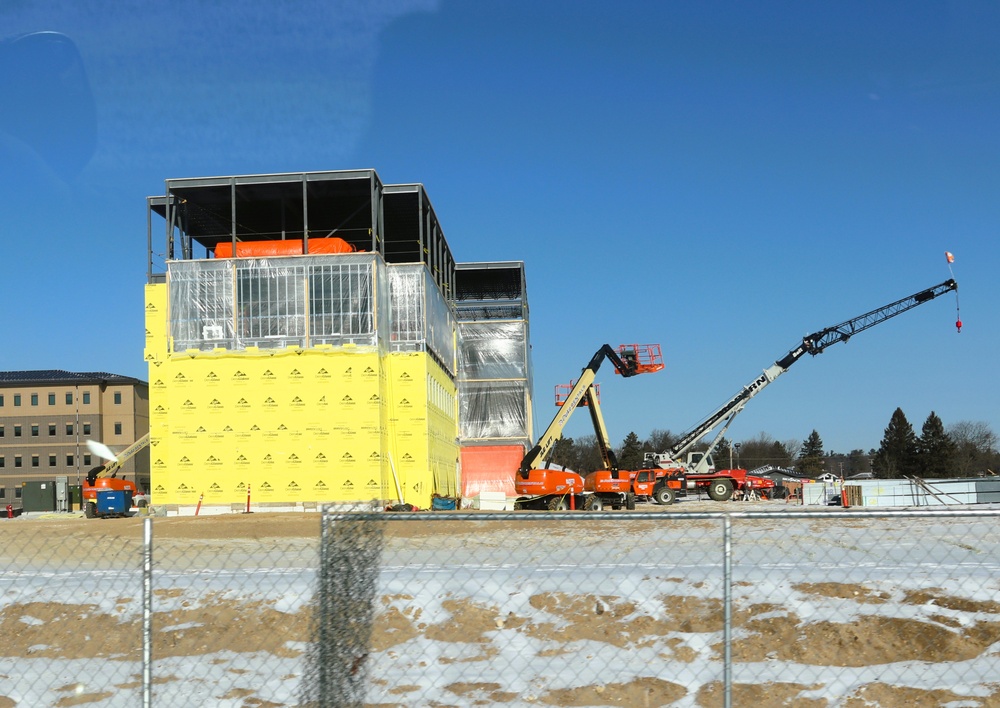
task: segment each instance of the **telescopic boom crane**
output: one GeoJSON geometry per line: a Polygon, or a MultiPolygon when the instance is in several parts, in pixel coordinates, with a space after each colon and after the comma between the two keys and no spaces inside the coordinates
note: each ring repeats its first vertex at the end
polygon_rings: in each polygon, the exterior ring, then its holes
{"type": "Polygon", "coordinates": [[[806,354],[817,355],[833,344],[848,341],[852,336],[949,292],[957,291],[958,285],[953,278],[939,284],[839,324],[831,326],[805,336],[802,342],[745,386],[725,404],[686,434],[666,452],[655,455],[659,466],[669,466],[677,463],[682,455],[722,421],[728,418],[727,427],[735,415],[739,413],[749,400],[784,373],[797,361],[806,354]]]}
{"type": "Polygon", "coordinates": [[[590,413],[605,464],[617,472],[617,461],[609,442],[594,385],[597,372],[605,359],[610,360],[617,374],[626,377],[663,370],[662,355],[658,344],[636,345],[620,345],[617,352],[606,343],[596,352],[583,370],[565,399],[556,398],[560,409],[536,444],[523,458],[515,475],[514,486],[519,497],[515,503],[515,508],[526,509],[530,508],[556,510],[576,507],[577,500],[584,502],[584,477],[569,470],[543,468],[574,411],[579,407],[587,407],[590,413]]]}
{"type": "MultiPolygon", "coordinates": [[[[649,367],[642,367],[632,351],[624,350],[621,356],[609,344],[604,344],[594,355],[577,380],[572,390],[563,403],[559,411],[533,448],[525,455],[518,470],[521,476],[526,479],[532,469],[537,469],[548,456],[556,442],[560,439],[565,426],[575,410],[585,398],[589,401],[594,394],[591,388],[600,367],[605,359],[610,360],[618,373],[624,377],[630,377],[647,371],[649,367]]],[[[590,409],[594,410],[592,403],[590,409]]]]}

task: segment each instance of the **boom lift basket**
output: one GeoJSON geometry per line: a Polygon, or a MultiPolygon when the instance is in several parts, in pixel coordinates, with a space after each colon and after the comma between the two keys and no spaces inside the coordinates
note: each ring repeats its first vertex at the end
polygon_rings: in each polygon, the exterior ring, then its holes
{"type": "MultiPolygon", "coordinates": [[[[618,355],[625,363],[636,362],[636,373],[653,373],[663,370],[664,366],[660,344],[623,344],[618,346],[618,355]]],[[[619,374],[617,368],[614,373],[619,374]]]]}
{"type": "MultiPolygon", "coordinates": [[[[561,407],[570,395],[578,380],[573,378],[569,384],[557,384],[555,387],[555,406],[561,407]]],[[[597,397],[598,402],[600,402],[600,384],[593,384],[592,387],[597,397]]],[[[585,395],[580,401],[577,407],[584,407],[588,406],[588,399],[585,395]]]]}

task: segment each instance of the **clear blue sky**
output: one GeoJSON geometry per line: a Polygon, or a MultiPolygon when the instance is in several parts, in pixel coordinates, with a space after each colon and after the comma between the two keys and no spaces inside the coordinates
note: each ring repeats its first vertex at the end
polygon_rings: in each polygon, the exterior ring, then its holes
{"type": "MultiPolygon", "coordinates": [[[[659,429],[686,431],[809,333],[899,299],[949,278],[944,250],[955,253],[965,330],[955,334],[955,298],[936,300],[797,365],[750,404],[729,432],[736,441],[764,431],[780,440],[803,439],[816,428],[830,451],[877,447],[894,408],[901,407],[917,431],[932,409],[948,424],[983,420],[999,433],[997,357],[1000,195],[1000,6],[989,2],[455,2],[424,0],[261,2],[23,1],[0,6],[0,162],[0,296],[4,337],[0,369],[101,370],[144,378],[142,295],[146,266],[146,196],[163,194],[165,178],[373,167],[385,183],[423,182],[458,261],[524,260],[529,278],[537,432],[552,418],[552,387],[573,379],[601,343],[661,342],[668,368],[655,375],[625,381],[602,369],[602,399],[613,441],[659,429]],[[70,40],[18,46],[13,37],[42,30],[62,33],[70,40]]],[[[579,416],[567,434],[587,434],[587,416],[579,416]]]]}

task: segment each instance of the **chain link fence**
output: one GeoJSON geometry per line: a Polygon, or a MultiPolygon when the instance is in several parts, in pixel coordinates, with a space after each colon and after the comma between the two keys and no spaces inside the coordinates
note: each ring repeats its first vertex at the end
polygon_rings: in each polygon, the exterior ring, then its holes
{"type": "Polygon", "coordinates": [[[1000,510],[794,510],[769,502],[744,511],[697,502],[654,512],[315,514],[293,521],[282,514],[59,522],[55,541],[48,521],[21,518],[1,524],[3,579],[0,583],[0,707],[9,706],[818,706],[1000,706],[1000,510]]]}

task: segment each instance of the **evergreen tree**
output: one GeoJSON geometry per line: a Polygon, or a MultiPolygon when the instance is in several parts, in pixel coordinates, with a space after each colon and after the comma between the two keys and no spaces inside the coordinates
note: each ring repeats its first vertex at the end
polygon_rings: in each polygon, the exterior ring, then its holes
{"type": "Polygon", "coordinates": [[[626,470],[635,470],[643,468],[643,444],[634,432],[629,432],[625,439],[618,455],[618,459],[619,469],[626,470]]]}
{"type": "Polygon", "coordinates": [[[575,471],[578,465],[578,456],[575,443],[572,437],[562,437],[556,441],[548,458],[548,462],[575,471]]]}
{"type": "Polygon", "coordinates": [[[848,459],[848,465],[846,471],[848,476],[871,472],[871,464],[870,455],[866,455],[861,449],[855,449],[850,452],[848,459]]]}
{"type": "Polygon", "coordinates": [[[892,415],[889,424],[884,431],[884,435],[881,444],[872,461],[873,470],[876,476],[882,478],[892,478],[915,473],[917,439],[912,427],[901,408],[897,408],[892,415]]]}
{"type": "Polygon", "coordinates": [[[817,431],[814,429],[806,440],[802,444],[796,466],[797,471],[812,476],[816,476],[823,473],[824,469],[823,452],[823,443],[817,431]]]}
{"type": "Polygon", "coordinates": [[[922,429],[922,433],[917,442],[916,452],[920,475],[924,477],[946,477],[955,475],[957,446],[946,432],[940,418],[932,411],[924,423],[922,429]]]}

